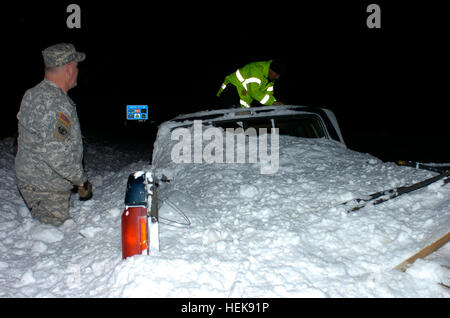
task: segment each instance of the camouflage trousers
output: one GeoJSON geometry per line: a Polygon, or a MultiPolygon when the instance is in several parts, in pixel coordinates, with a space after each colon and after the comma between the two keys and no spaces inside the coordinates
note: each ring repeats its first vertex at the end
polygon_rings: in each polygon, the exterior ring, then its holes
{"type": "Polygon", "coordinates": [[[32,217],[44,223],[51,224],[57,226],[62,225],[66,220],[70,218],[69,207],[71,191],[63,192],[44,192],[31,185],[18,180],[17,181],[19,190],[27,205],[30,210],[32,217]]]}

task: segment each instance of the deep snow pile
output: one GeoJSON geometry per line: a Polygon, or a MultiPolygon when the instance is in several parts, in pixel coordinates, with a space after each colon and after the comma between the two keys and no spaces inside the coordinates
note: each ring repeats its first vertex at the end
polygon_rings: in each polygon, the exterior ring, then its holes
{"type": "Polygon", "coordinates": [[[32,219],[16,188],[10,140],[0,141],[0,297],[450,297],[449,291],[437,283],[450,284],[449,271],[440,265],[449,261],[449,244],[440,249],[441,256],[418,261],[405,272],[395,271],[393,267],[423,247],[423,243],[436,238],[450,229],[450,186],[443,187],[438,183],[377,206],[369,206],[356,213],[347,214],[337,203],[384,189],[412,183],[431,177],[434,173],[382,162],[372,156],[345,149],[337,143],[325,139],[315,140],[280,136],[280,168],[275,175],[261,175],[259,164],[174,164],[170,159],[171,142],[167,130],[162,129],[155,147],[159,149],[154,159],[157,177],[164,173],[172,181],[161,185],[161,217],[184,224],[180,210],[189,218],[190,226],[176,226],[168,221],[160,225],[161,252],[152,256],[135,256],[124,261],[121,257],[120,220],[128,175],[138,170],[149,171],[148,154],[139,154],[142,161],[136,161],[136,154],[107,144],[91,142],[86,145],[86,161],[89,177],[94,186],[94,198],[84,203],[72,197],[71,219],[59,228],[42,224],[32,219]]]}

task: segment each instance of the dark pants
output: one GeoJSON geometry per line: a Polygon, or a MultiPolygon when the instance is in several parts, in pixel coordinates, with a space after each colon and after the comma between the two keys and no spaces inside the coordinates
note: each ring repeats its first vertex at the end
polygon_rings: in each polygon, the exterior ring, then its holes
{"type": "Polygon", "coordinates": [[[226,88],[222,92],[219,97],[219,103],[222,108],[240,108],[240,97],[235,86],[232,84],[228,84],[226,88]]]}

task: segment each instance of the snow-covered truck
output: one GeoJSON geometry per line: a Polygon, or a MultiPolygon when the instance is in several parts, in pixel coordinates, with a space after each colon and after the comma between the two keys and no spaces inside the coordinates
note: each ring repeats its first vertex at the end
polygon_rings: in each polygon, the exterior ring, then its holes
{"type": "MultiPolygon", "coordinates": [[[[154,180],[165,179],[158,183],[159,215],[167,225],[190,228],[189,234],[177,248],[181,253],[184,247],[197,246],[199,236],[207,251],[207,246],[232,251],[238,255],[251,255],[256,251],[264,251],[273,256],[271,250],[281,248],[293,257],[287,263],[295,259],[304,261],[312,255],[325,259],[336,258],[349,263],[343,267],[355,267],[371,269],[376,258],[380,267],[394,267],[431,242],[443,237],[442,244],[447,241],[450,227],[448,188],[442,183],[408,193],[419,188],[409,187],[424,180],[440,181],[435,172],[384,162],[369,154],[360,153],[347,148],[333,111],[321,108],[288,105],[284,106],[217,110],[181,115],[161,125],[153,148],[152,171],[146,180],[141,172],[136,175],[154,190],[154,180]],[[377,206],[378,200],[398,195],[398,188],[409,194],[377,206]],[[350,203],[358,203],[358,213],[348,213],[355,208],[350,203]]],[[[144,244],[135,236],[133,245],[144,246],[135,253],[149,254],[149,233],[142,236],[144,244]]],[[[171,233],[163,232],[161,242],[174,240],[171,233]]],[[[159,245],[159,234],[153,236],[156,251],[159,245]]],[[[281,266],[282,260],[275,257],[273,261],[281,266]]],[[[265,263],[260,263],[261,268],[264,272],[265,263]]],[[[145,206],[151,213],[150,203],[145,206]]]]}
{"type": "MultiPolygon", "coordinates": [[[[234,158],[234,150],[240,151],[245,155],[245,137],[256,139],[260,132],[278,134],[306,138],[325,138],[339,142],[345,147],[345,143],[336,118],[333,112],[329,109],[290,105],[292,106],[271,106],[246,109],[229,109],[200,112],[180,115],[163,125],[158,136],[159,140],[170,129],[172,141],[174,134],[180,137],[186,133],[182,142],[185,147],[183,158],[179,158],[170,150],[171,161],[177,161],[175,157],[186,163],[191,162],[200,163],[209,159],[203,157],[203,147],[198,152],[198,144],[203,142],[203,127],[214,127],[224,131],[217,130],[214,139],[220,143],[213,151],[217,153],[220,147],[220,158],[215,157],[215,162],[234,163],[239,160],[243,163],[251,163],[250,147],[247,151],[248,158],[238,155],[234,158]],[[222,156],[224,150],[227,146],[233,148],[233,158],[222,156]],[[234,139],[237,133],[243,136],[242,142],[235,147],[234,139]],[[193,140],[188,130],[193,126],[193,140]],[[227,143],[226,138],[231,136],[233,140],[227,143]],[[187,152],[195,155],[190,156],[187,152]],[[223,140],[218,140],[218,136],[223,140]]],[[[156,187],[151,173],[140,171],[130,175],[128,182],[125,201],[126,207],[122,219],[122,242],[124,258],[137,254],[148,253],[150,249],[150,236],[147,224],[156,226],[158,215],[153,215],[149,224],[146,214],[154,212],[157,207],[151,197],[156,196],[156,187]]],[[[158,241],[152,248],[159,248],[159,241],[157,235],[152,242],[158,241]]],[[[157,147],[156,152],[162,151],[167,153],[166,148],[157,147]]],[[[258,161],[258,155],[256,152],[253,158],[254,163],[258,161]]],[[[254,148],[257,153],[259,143],[254,148]]],[[[229,153],[231,149],[225,149],[229,153]]]]}

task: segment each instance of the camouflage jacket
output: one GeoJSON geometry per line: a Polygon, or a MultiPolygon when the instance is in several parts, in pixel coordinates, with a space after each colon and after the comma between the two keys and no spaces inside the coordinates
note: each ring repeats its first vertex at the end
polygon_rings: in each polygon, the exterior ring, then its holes
{"type": "Polygon", "coordinates": [[[51,81],[45,79],[34,87],[26,91],[22,100],[19,112],[17,116],[19,129],[17,154],[15,160],[16,175],[19,180],[32,185],[43,191],[69,191],[72,187],[71,182],[75,184],[82,184],[87,179],[82,167],[83,147],[81,131],[75,104],[66,93],[51,81]]]}

